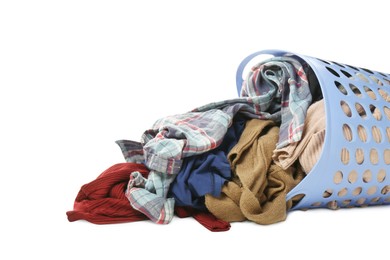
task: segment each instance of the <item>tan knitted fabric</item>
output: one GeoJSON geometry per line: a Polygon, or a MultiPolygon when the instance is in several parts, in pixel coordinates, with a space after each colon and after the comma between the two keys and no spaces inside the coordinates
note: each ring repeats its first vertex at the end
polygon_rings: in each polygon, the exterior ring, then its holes
{"type": "Polygon", "coordinates": [[[292,205],[292,201],[286,202],[286,194],[301,181],[304,175],[301,171],[294,172],[292,167],[286,170],[284,170],[272,162],[272,154],[278,139],[279,129],[271,120],[262,120],[252,119],[247,122],[244,130],[237,144],[233,148],[228,155],[228,159],[231,165],[233,173],[233,180],[228,182],[223,187],[221,196],[217,198],[206,194],[205,201],[206,206],[210,212],[218,218],[229,222],[242,221],[247,219],[255,222],[259,224],[270,224],[281,221],[286,219],[287,211],[292,205]]]}

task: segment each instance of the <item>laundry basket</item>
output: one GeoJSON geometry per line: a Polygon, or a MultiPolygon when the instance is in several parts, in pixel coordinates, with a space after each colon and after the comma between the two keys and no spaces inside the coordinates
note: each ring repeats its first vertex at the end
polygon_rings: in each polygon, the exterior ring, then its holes
{"type": "Polygon", "coordinates": [[[286,201],[298,196],[303,197],[292,209],[304,209],[325,207],[330,209],[360,206],[390,204],[390,75],[388,74],[348,65],[278,50],[267,50],[251,54],[241,62],[236,74],[238,93],[241,89],[243,73],[249,62],[258,56],[263,54],[275,56],[294,55],[302,59],[310,66],[317,77],[323,96],[326,114],[326,133],[322,153],[317,163],[302,181],[292,190],[288,193],[286,201]]]}

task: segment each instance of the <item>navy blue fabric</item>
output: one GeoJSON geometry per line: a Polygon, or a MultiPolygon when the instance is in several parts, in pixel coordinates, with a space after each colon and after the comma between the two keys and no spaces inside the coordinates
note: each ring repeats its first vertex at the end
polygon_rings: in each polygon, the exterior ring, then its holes
{"type": "Polygon", "coordinates": [[[209,194],[218,197],[221,193],[222,186],[226,181],[231,179],[231,170],[230,165],[227,159],[227,155],[236,144],[244,129],[246,120],[238,114],[233,118],[233,122],[226,133],[222,142],[217,148],[208,152],[194,156],[185,158],[181,168],[173,183],[171,184],[169,196],[175,198],[175,204],[179,206],[190,206],[197,209],[205,210],[204,199],[204,195],[209,194]]]}

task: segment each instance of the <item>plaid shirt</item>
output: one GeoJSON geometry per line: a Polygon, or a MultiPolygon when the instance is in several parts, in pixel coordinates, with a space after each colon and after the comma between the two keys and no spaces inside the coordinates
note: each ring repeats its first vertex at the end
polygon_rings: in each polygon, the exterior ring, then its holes
{"type": "Polygon", "coordinates": [[[170,184],[180,169],[183,158],[207,152],[219,146],[235,114],[239,112],[249,118],[270,119],[281,123],[278,148],[284,147],[289,143],[300,141],[307,109],[312,99],[304,68],[298,60],[291,57],[275,57],[253,67],[243,84],[240,98],[211,103],[197,108],[190,112],[163,118],[156,121],[152,128],[144,133],[141,139],[141,143],[125,140],[117,141],[127,162],[139,161],[143,153],[144,163],[151,171],[147,180],[136,173],[132,174],[126,193],[131,205],[149,217],[152,221],[162,224],[169,223],[173,217],[174,201],[171,197],[166,199],[170,184]]]}
{"type": "Polygon", "coordinates": [[[294,58],[285,56],[286,57],[275,57],[254,66],[248,74],[243,84],[239,98],[212,103],[206,105],[192,110],[199,112],[217,108],[229,114],[233,114],[239,111],[250,118],[265,119],[270,119],[281,123],[278,143],[276,148],[281,148],[291,143],[298,142],[301,138],[307,109],[311,103],[312,98],[306,74],[307,67],[306,63],[301,64],[299,60],[294,58]]]}
{"type": "Polygon", "coordinates": [[[152,129],[145,131],[141,139],[142,143],[125,140],[120,140],[116,142],[121,148],[127,162],[141,162],[139,155],[143,153],[144,161],[145,165],[151,170],[147,180],[143,178],[140,174],[132,173],[126,193],[132,207],[140,211],[149,217],[153,221],[160,224],[165,224],[170,222],[173,216],[174,211],[174,199],[166,199],[170,184],[180,169],[182,162],[182,158],[198,154],[204,153],[215,148],[220,145],[232,120],[233,116],[217,109],[213,109],[203,112],[191,112],[163,118],[155,122],[152,129]]]}

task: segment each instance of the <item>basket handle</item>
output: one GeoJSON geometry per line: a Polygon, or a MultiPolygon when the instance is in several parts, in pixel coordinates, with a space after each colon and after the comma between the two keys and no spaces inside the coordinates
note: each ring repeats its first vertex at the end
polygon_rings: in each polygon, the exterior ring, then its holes
{"type": "Polygon", "coordinates": [[[238,93],[239,96],[240,94],[243,82],[243,72],[248,63],[254,58],[260,55],[264,54],[268,54],[276,56],[283,55],[287,53],[286,51],[276,50],[263,50],[251,54],[242,60],[237,69],[236,76],[236,85],[238,93]]]}

